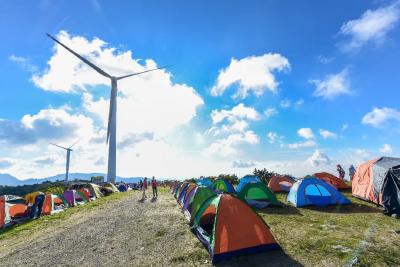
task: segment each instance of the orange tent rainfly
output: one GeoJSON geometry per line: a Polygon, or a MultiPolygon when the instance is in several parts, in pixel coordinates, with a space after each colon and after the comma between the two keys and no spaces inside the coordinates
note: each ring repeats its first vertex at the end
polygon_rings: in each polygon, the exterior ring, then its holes
{"type": "Polygon", "coordinates": [[[205,201],[197,213],[193,222],[192,230],[203,244],[207,247],[213,262],[225,260],[238,255],[260,252],[276,249],[281,249],[273,236],[269,228],[261,218],[247,205],[239,199],[231,195],[225,194],[220,194],[205,201]]]}
{"type": "Polygon", "coordinates": [[[325,172],[320,172],[322,173],[316,173],[313,175],[319,179],[323,180],[328,183],[335,187],[337,189],[349,189],[350,187],[350,186],[346,184],[343,180],[329,173],[325,172]]]}
{"type": "Polygon", "coordinates": [[[268,187],[274,192],[289,192],[291,187],[293,186],[294,182],[293,180],[285,176],[275,176],[273,177],[272,177],[268,184],[268,187]]]}

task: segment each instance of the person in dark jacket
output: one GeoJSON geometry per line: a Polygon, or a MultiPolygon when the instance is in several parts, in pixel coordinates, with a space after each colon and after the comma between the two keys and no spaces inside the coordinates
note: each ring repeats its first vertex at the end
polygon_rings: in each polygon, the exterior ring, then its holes
{"type": "Polygon", "coordinates": [[[41,192],[39,192],[38,195],[36,195],[34,204],[33,205],[31,208],[30,213],[30,217],[31,219],[35,218],[35,214],[37,218],[40,218],[42,212],[42,208],[44,203],[45,198],[45,194],[41,192]]]}

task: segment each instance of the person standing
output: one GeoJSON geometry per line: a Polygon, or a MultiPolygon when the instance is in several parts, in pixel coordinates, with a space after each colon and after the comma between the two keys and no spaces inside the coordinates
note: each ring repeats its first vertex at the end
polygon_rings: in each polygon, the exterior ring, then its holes
{"type": "Polygon", "coordinates": [[[143,200],[147,198],[146,194],[147,186],[147,179],[145,176],[142,187],[143,192],[142,199],[143,200]]]}
{"type": "Polygon", "coordinates": [[[38,218],[40,218],[42,212],[42,208],[44,203],[45,198],[45,194],[41,192],[40,192],[36,195],[35,200],[35,201],[32,207],[31,208],[30,213],[30,217],[31,219],[35,218],[35,215],[38,218]]]}
{"type": "Polygon", "coordinates": [[[352,181],[356,171],[355,167],[352,165],[350,165],[349,170],[350,181],[352,181]]]}
{"type": "Polygon", "coordinates": [[[153,198],[157,198],[158,197],[157,190],[157,182],[154,176],[152,178],[152,182],[151,182],[153,194],[153,198]]]}
{"type": "Polygon", "coordinates": [[[344,180],[345,175],[345,171],[344,170],[339,163],[337,166],[337,170],[339,174],[339,178],[343,180],[344,180]]]}

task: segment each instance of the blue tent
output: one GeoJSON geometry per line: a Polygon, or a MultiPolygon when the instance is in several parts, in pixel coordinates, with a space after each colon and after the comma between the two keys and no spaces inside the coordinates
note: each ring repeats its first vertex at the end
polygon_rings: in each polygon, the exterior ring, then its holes
{"type": "Polygon", "coordinates": [[[324,181],[316,178],[308,178],[297,181],[292,187],[288,195],[287,200],[293,204],[297,207],[312,205],[321,206],[340,204],[340,205],[347,204],[351,204],[351,202],[332,186],[324,181]]]}
{"type": "Polygon", "coordinates": [[[261,182],[260,178],[258,176],[252,175],[247,175],[243,177],[242,177],[239,182],[238,186],[236,187],[236,191],[239,192],[244,188],[246,184],[251,183],[257,183],[261,182]]]}
{"type": "Polygon", "coordinates": [[[213,186],[213,184],[212,180],[211,180],[207,178],[204,178],[199,180],[195,183],[199,186],[213,187],[211,186],[213,186]]]}

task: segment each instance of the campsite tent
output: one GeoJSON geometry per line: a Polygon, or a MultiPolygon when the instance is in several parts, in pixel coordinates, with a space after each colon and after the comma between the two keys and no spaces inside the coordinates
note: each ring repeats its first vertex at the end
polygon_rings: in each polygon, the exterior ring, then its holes
{"type": "Polygon", "coordinates": [[[125,184],[119,184],[118,186],[118,190],[121,192],[126,192],[128,190],[128,186],[125,184]]]}
{"type": "Polygon", "coordinates": [[[352,192],[353,196],[369,201],[373,202],[384,207],[386,214],[400,214],[400,158],[387,157],[383,157],[378,159],[368,161],[358,167],[352,182],[352,192]]]}
{"type": "Polygon", "coordinates": [[[90,196],[89,198],[93,200],[93,199],[100,198],[104,196],[101,192],[100,188],[101,187],[96,184],[92,183],[77,183],[79,184],[74,184],[69,187],[69,190],[74,190],[87,189],[89,192],[90,196]]]}
{"type": "Polygon", "coordinates": [[[248,175],[243,177],[242,177],[239,182],[238,186],[236,187],[236,191],[239,192],[243,189],[246,184],[251,183],[257,183],[261,182],[260,178],[258,176],[248,175]]]}
{"type": "Polygon", "coordinates": [[[213,186],[213,190],[214,189],[221,192],[231,193],[235,193],[236,192],[234,188],[230,182],[224,179],[218,179],[214,182],[213,186]]]}
{"type": "Polygon", "coordinates": [[[187,193],[193,189],[196,185],[197,184],[191,183],[186,183],[185,185],[179,193],[178,196],[177,201],[179,205],[183,205],[183,202],[185,197],[187,193]]]}
{"type": "Polygon", "coordinates": [[[183,206],[182,209],[186,218],[187,218],[189,222],[195,215],[200,208],[203,203],[209,198],[217,195],[213,190],[208,187],[203,186],[199,186],[192,190],[191,195],[187,196],[187,197],[183,206]]]}
{"type": "Polygon", "coordinates": [[[231,195],[225,194],[220,194],[205,201],[196,215],[193,223],[192,230],[199,239],[208,249],[213,263],[239,255],[271,250],[280,248],[267,225],[249,206],[239,199],[231,195]]]}
{"type": "Polygon", "coordinates": [[[339,204],[350,204],[351,202],[332,186],[324,181],[316,178],[306,178],[296,182],[292,187],[289,192],[287,200],[293,204],[297,207],[312,205],[321,206],[339,204]]]}
{"type": "Polygon", "coordinates": [[[61,196],[51,194],[47,194],[45,197],[45,198],[42,209],[42,214],[45,215],[49,215],[60,212],[61,211],[68,206],[68,203],[66,199],[61,196]]]}
{"type": "Polygon", "coordinates": [[[189,182],[184,182],[180,184],[177,188],[174,194],[174,196],[177,200],[179,196],[181,191],[185,188],[188,183],[189,182]]]}
{"type": "Polygon", "coordinates": [[[278,176],[273,176],[270,180],[268,184],[268,187],[274,192],[289,192],[295,181],[285,176],[277,175],[278,176]]]}
{"type": "Polygon", "coordinates": [[[101,186],[104,187],[112,189],[113,193],[121,192],[118,190],[118,189],[113,183],[109,182],[104,182],[106,183],[102,183],[101,186]]]}
{"type": "Polygon", "coordinates": [[[87,200],[86,198],[82,193],[82,192],[75,190],[66,190],[62,195],[62,196],[67,202],[69,207],[73,207],[77,205],[84,204],[88,201],[87,200]]]}
{"type": "Polygon", "coordinates": [[[211,179],[207,178],[202,178],[204,179],[201,179],[196,182],[198,186],[203,186],[212,187],[213,185],[213,183],[211,179]]]}
{"type": "Polygon", "coordinates": [[[197,185],[193,183],[190,183],[186,190],[186,191],[181,199],[179,203],[182,207],[183,206],[186,200],[191,196],[193,191],[197,188],[197,185]]]}
{"type": "Polygon", "coordinates": [[[238,194],[239,198],[245,201],[250,205],[256,208],[263,208],[271,204],[277,206],[278,202],[274,193],[269,190],[263,183],[259,182],[257,183],[247,183],[243,188],[238,194]]]}
{"type": "Polygon", "coordinates": [[[319,179],[323,180],[338,189],[346,189],[350,188],[343,180],[329,173],[325,172],[320,172],[322,173],[316,173],[313,175],[319,179]]]}
{"type": "Polygon", "coordinates": [[[5,227],[11,224],[15,221],[22,218],[26,218],[28,215],[28,208],[23,199],[17,196],[3,195],[4,196],[0,196],[0,228],[5,227]]]}

